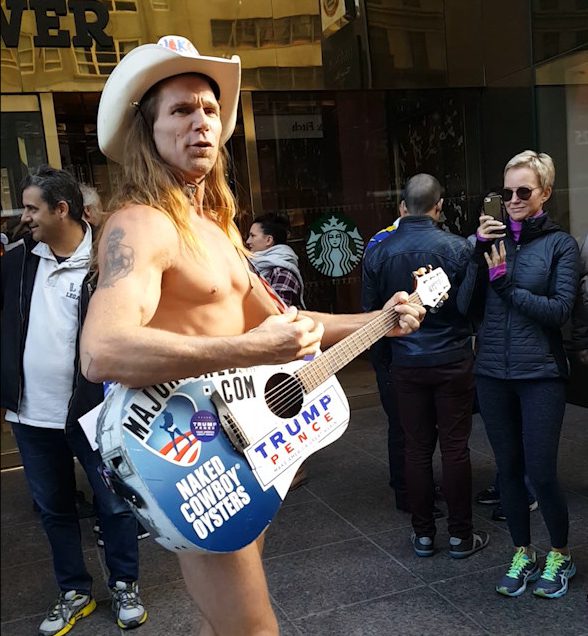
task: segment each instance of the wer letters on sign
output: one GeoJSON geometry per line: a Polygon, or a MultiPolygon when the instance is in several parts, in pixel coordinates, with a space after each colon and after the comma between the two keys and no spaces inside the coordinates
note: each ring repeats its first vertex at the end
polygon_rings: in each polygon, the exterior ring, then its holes
{"type": "Polygon", "coordinates": [[[46,47],[69,48],[71,43],[74,47],[91,48],[94,40],[100,47],[113,48],[114,44],[112,37],[103,31],[109,22],[109,14],[105,5],[99,0],[42,0],[6,0],[6,9],[11,12],[9,19],[3,7],[1,17],[1,36],[6,48],[18,48],[23,14],[26,9],[34,12],[35,16],[37,35],[33,38],[34,47],[46,47]],[[61,29],[60,16],[68,15],[68,10],[72,13],[75,21],[76,34],[72,39],[68,30],[61,29]],[[94,20],[90,22],[87,12],[95,16],[94,20]]]}

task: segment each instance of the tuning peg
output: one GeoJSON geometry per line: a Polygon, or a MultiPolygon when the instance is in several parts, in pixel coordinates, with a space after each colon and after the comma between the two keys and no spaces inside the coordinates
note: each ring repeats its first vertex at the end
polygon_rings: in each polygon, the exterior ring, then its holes
{"type": "Polygon", "coordinates": [[[442,299],[438,301],[434,307],[431,307],[429,311],[434,314],[438,312],[442,307],[444,303],[443,296],[442,299]]]}

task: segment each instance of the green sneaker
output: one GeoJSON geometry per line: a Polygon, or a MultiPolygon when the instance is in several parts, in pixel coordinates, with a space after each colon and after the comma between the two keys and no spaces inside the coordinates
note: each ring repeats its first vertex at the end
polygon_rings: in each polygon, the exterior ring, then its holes
{"type": "Polygon", "coordinates": [[[78,619],[85,617],[92,613],[96,608],[96,602],[90,595],[80,594],[73,590],[61,594],[53,606],[48,610],[47,617],[44,619],[39,628],[39,636],[62,636],[70,631],[78,619]]]}
{"type": "Polygon", "coordinates": [[[502,578],[496,587],[496,591],[501,594],[506,596],[515,597],[521,595],[527,587],[527,583],[536,581],[540,575],[540,571],[537,564],[535,551],[528,553],[521,547],[515,552],[509,569],[506,574],[502,578]]]}
{"type": "Polygon", "coordinates": [[[543,572],[533,591],[536,596],[547,598],[558,598],[566,594],[569,580],[576,574],[576,567],[570,555],[566,556],[556,551],[550,551],[547,555],[543,572]]]}

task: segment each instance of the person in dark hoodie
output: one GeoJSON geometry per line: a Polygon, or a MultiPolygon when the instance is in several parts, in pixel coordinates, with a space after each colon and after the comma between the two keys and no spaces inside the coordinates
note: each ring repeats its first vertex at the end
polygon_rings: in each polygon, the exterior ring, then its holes
{"type": "Polygon", "coordinates": [[[505,166],[502,195],[507,213],[503,223],[487,215],[481,215],[474,253],[464,285],[470,288],[470,309],[480,300],[484,305],[476,342],[476,382],[480,409],[495,456],[500,476],[501,500],[515,548],[514,556],[506,574],[497,584],[496,592],[508,596],[518,596],[524,592],[528,583],[537,581],[533,593],[543,598],[559,598],[567,592],[569,580],[577,571],[568,548],[568,508],[557,478],[558,446],[566,401],[564,380],[567,375],[567,364],[560,330],[570,317],[575,300],[579,273],[579,253],[576,241],[549,218],[543,207],[552,194],[555,171],[550,155],[527,150],[513,157],[505,166]],[[536,492],[539,506],[550,535],[551,548],[546,557],[543,572],[539,569],[536,553],[531,547],[530,515],[524,478],[525,469],[536,492]]]}
{"type": "Polygon", "coordinates": [[[148,618],[137,589],[138,565],[137,522],[127,503],[109,490],[98,471],[102,461],[99,452],[92,449],[77,419],[103,401],[103,384],[88,382],[80,372],[78,343],[91,292],[89,274],[92,246],[92,230],[83,217],[83,196],[74,177],[65,171],[43,166],[24,179],[22,186],[23,213],[22,222],[31,232],[2,258],[2,311],[1,406],[7,409],[6,420],[11,422],[33,498],[39,508],[43,526],[52,550],[55,575],[60,592],[37,631],[42,636],[54,636],[67,633],[78,619],[88,616],[97,606],[91,592],[92,578],[85,566],[76,503],[74,456],[78,458],[91,484],[104,532],[106,559],[112,596],[112,606],[118,626],[124,629],[138,626],[148,618]]]}

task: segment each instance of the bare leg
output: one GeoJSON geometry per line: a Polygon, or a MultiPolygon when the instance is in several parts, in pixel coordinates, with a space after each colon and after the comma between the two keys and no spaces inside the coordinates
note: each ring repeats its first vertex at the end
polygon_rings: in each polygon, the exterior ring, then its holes
{"type": "Polygon", "coordinates": [[[203,617],[198,636],[217,636],[209,622],[203,617]]]}
{"type": "Polygon", "coordinates": [[[265,530],[257,539],[255,542],[258,548],[259,554],[261,556],[262,556],[264,547],[265,539],[265,530]]]}
{"type": "Polygon", "coordinates": [[[271,605],[261,558],[264,536],[262,535],[257,541],[235,553],[221,554],[180,553],[178,556],[187,589],[198,605],[204,617],[199,636],[233,636],[239,634],[245,636],[279,636],[279,630],[277,621],[271,605]]]}

